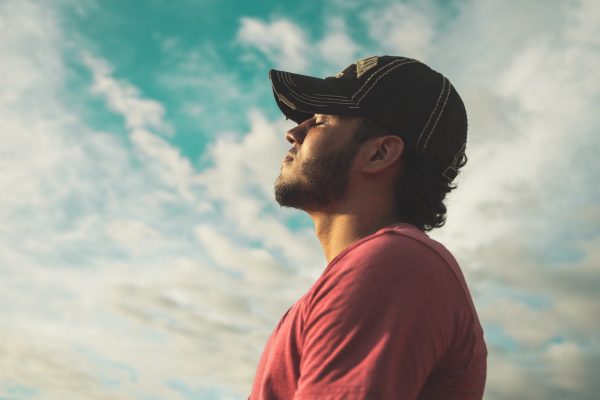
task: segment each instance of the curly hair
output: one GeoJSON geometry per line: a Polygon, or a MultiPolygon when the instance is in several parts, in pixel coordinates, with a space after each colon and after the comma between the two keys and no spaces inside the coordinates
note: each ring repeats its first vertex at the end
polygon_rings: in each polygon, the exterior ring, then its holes
{"type": "MultiPolygon", "coordinates": [[[[447,208],[443,201],[448,193],[455,189],[457,185],[453,185],[446,180],[432,157],[419,151],[411,146],[405,146],[402,156],[404,163],[403,173],[397,175],[394,185],[394,191],[397,208],[396,210],[402,221],[409,223],[426,232],[443,226],[446,221],[447,208]]],[[[355,132],[353,143],[358,146],[367,140],[391,134],[386,129],[369,118],[363,118],[360,126],[355,132]]],[[[467,162],[467,157],[464,153],[458,167],[459,171],[467,162]]]]}

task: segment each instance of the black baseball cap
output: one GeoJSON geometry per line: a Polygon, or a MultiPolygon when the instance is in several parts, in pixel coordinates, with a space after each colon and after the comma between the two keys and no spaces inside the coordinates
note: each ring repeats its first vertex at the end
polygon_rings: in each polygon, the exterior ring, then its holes
{"type": "Polygon", "coordinates": [[[430,156],[448,182],[452,182],[458,173],[459,164],[466,149],[467,129],[467,117],[464,105],[456,90],[446,77],[419,61],[409,58],[385,55],[362,58],[333,77],[319,78],[271,69],[269,73],[276,102],[285,116],[299,124],[317,114],[365,116],[371,119],[385,128],[391,133],[402,137],[406,144],[430,156]]]}

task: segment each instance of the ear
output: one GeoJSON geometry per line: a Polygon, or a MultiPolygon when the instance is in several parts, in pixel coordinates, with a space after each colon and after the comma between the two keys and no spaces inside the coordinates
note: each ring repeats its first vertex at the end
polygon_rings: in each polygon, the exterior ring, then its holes
{"type": "Polygon", "coordinates": [[[388,135],[374,139],[366,144],[364,156],[361,171],[367,173],[377,173],[390,168],[398,164],[402,156],[404,149],[404,143],[403,139],[395,135],[388,135]]]}

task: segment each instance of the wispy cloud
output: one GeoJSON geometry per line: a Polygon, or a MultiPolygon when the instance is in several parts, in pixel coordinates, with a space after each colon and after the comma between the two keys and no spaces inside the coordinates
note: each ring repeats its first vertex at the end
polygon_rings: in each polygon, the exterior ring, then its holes
{"type": "Polygon", "coordinates": [[[275,63],[278,68],[303,70],[307,65],[306,55],[309,49],[308,42],[304,31],[294,23],[286,19],[275,19],[269,22],[265,22],[255,18],[243,17],[240,22],[240,28],[238,32],[237,38],[241,43],[255,47],[267,56],[271,62],[275,63]]]}
{"type": "MultiPolygon", "coordinates": [[[[327,22],[328,28],[323,38],[317,42],[316,47],[321,58],[331,65],[335,68],[344,68],[355,61],[355,57],[360,48],[353,40],[349,33],[344,20],[339,17],[328,17],[327,22]]],[[[318,59],[316,63],[320,63],[318,59]]]]}
{"type": "Polygon", "coordinates": [[[411,4],[396,3],[383,7],[370,9],[364,12],[363,20],[368,29],[369,36],[383,53],[404,55],[424,61],[431,50],[432,42],[435,34],[437,9],[433,8],[424,9],[424,7],[411,4]]]}
{"type": "Polygon", "coordinates": [[[131,130],[152,129],[173,134],[173,129],[164,119],[165,110],[163,105],[154,100],[146,99],[141,98],[140,94],[137,88],[123,81],[119,82],[111,76],[113,71],[109,64],[103,60],[88,54],[83,54],[82,59],[83,63],[88,67],[93,74],[93,84],[91,88],[93,94],[101,95],[107,100],[107,104],[111,110],[125,116],[126,127],[131,130]]]}
{"type": "Polygon", "coordinates": [[[32,62],[31,46],[38,43],[53,61],[64,57],[61,27],[48,11],[33,2],[21,7],[14,3],[1,8],[3,20],[14,21],[12,38],[1,40],[8,62],[2,64],[2,77],[29,64],[27,79],[2,82],[12,95],[2,97],[3,134],[7,152],[0,177],[3,224],[0,237],[3,279],[0,292],[3,325],[12,327],[2,332],[2,394],[31,390],[47,398],[67,398],[74,393],[91,399],[114,398],[133,399],[151,395],[172,399],[186,385],[193,389],[199,382],[212,387],[195,393],[215,392],[221,398],[241,396],[248,388],[263,343],[278,317],[311,281],[293,267],[305,265],[316,271],[316,244],[307,231],[295,236],[269,209],[272,184],[282,155],[284,121],[269,122],[258,112],[249,113],[250,131],[242,141],[225,135],[205,154],[215,165],[200,173],[161,133],[169,133],[170,125],[164,116],[165,105],[144,96],[140,88],[114,76],[115,70],[106,59],[84,51],[78,61],[91,72],[90,92],[125,121],[125,139],[110,132],[96,132],[76,115],[63,119],[70,111],[59,95],[66,72],[58,62],[54,71],[32,62]],[[33,35],[27,27],[43,20],[51,29],[33,35]],[[294,257],[295,264],[284,266],[284,260],[294,257]],[[266,151],[270,146],[282,148],[278,153],[266,151]],[[291,239],[304,246],[289,247],[291,239]],[[40,83],[32,92],[31,81],[40,83]],[[53,99],[45,104],[37,99],[53,99]],[[32,361],[23,365],[23,357],[32,361]]]}

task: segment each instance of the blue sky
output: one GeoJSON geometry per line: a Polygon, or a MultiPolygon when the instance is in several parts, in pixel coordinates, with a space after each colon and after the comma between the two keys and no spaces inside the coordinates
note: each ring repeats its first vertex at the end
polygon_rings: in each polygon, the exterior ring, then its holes
{"type": "Polygon", "coordinates": [[[246,399],[265,340],[285,310],[308,289],[326,265],[310,219],[301,212],[277,207],[271,190],[288,145],[282,134],[293,125],[281,117],[273,101],[267,73],[271,67],[320,76],[333,75],[358,58],[380,53],[416,57],[447,75],[464,99],[469,116],[468,164],[458,178],[459,187],[448,199],[448,224],[428,234],[448,247],[461,264],[485,330],[489,351],[486,399],[592,399],[600,388],[595,372],[600,366],[599,308],[600,260],[600,179],[598,122],[600,53],[600,8],[595,1],[431,1],[409,2],[377,1],[288,2],[0,0],[0,325],[0,399],[246,399]]]}

